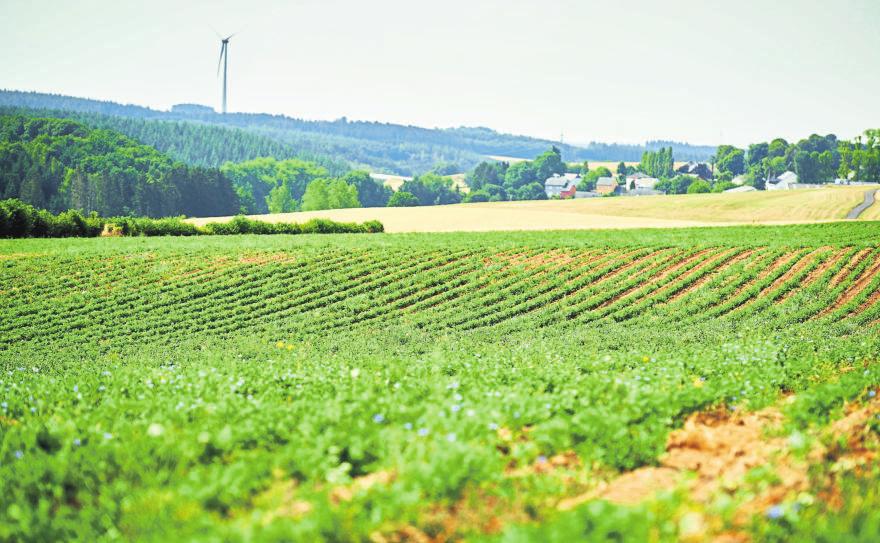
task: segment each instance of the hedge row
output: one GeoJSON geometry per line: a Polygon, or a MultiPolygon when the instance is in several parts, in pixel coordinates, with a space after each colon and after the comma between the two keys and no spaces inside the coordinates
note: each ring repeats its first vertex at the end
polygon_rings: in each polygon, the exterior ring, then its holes
{"type": "Polygon", "coordinates": [[[37,209],[16,199],[0,200],[0,238],[55,237],[139,236],[174,236],[264,234],[382,233],[385,229],[380,221],[367,221],[363,223],[342,223],[324,219],[313,219],[303,223],[268,223],[249,219],[240,215],[225,223],[210,223],[201,227],[185,222],[183,217],[163,218],[159,219],[126,217],[102,218],[93,213],[87,217],[75,210],[66,211],[55,215],[45,210],[37,209]]]}

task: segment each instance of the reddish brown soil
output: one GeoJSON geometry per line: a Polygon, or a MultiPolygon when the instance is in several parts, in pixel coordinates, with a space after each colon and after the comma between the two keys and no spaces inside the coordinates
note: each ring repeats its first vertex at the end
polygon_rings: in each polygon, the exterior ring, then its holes
{"type": "Polygon", "coordinates": [[[765,278],[781,267],[787,265],[796,257],[798,253],[794,252],[785,253],[779,257],[765,268],[753,279],[742,285],[731,295],[730,299],[735,299],[752,286],[765,278]]]}
{"type": "Polygon", "coordinates": [[[267,264],[272,262],[283,263],[292,263],[296,261],[296,259],[294,255],[287,253],[256,253],[254,254],[244,255],[239,258],[237,262],[244,264],[267,264]]]}
{"type": "Polygon", "coordinates": [[[826,308],[816,316],[821,317],[845,305],[860,295],[862,292],[880,272],[880,258],[878,258],[864,270],[852,285],[843,292],[834,303],[826,308]]]}
{"type": "MultiPolygon", "coordinates": [[[[705,249],[695,253],[676,263],[666,268],[662,269],[660,273],[646,280],[646,282],[655,283],[659,283],[679,270],[703,258],[706,254],[715,249],[705,249]]],[[[597,309],[600,309],[612,305],[621,299],[641,290],[645,287],[644,283],[634,286],[616,295],[599,305],[597,309]]]]}
{"type": "Polygon", "coordinates": [[[759,412],[739,414],[722,411],[695,414],[688,419],[682,429],[672,432],[667,440],[667,449],[658,466],[641,468],[624,474],[586,494],[560,501],[559,509],[568,509],[597,498],[623,504],[639,503],[660,491],[673,489],[682,482],[682,475],[687,472],[695,472],[696,478],[688,483],[689,492],[697,499],[706,499],[725,481],[740,479],[751,469],[769,462],[784,447],[782,438],[767,439],[764,432],[780,424],[782,416],[777,409],[767,409],[759,412]]]}
{"type": "Polygon", "coordinates": [[[800,290],[807,288],[813,284],[830,271],[849,251],[849,249],[841,249],[819,265],[805,277],[801,284],[785,293],[778,301],[780,303],[786,300],[800,290]]]}
{"type": "Polygon", "coordinates": [[[805,255],[792,265],[789,269],[761,291],[754,299],[759,299],[769,295],[774,292],[793,277],[800,273],[803,269],[809,266],[824,250],[822,249],[816,249],[805,255]]]}
{"type": "MultiPolygon", "coordinates": [[[[664,285],[652,293],[647,299],[654,299],[662,296],[665,292],[674,287],[676,282],[686,280],[690,277],[699,273],[706,268],[710,268],[722,263],[719,269],[727,267],[730,262],[724,263],[736,249],[729,249],[715,255],[694,267],[683,274],[674,281],[664,285]]],[[[712,275],[711,273],[701,278],[700,282],[712,275]]]]}
{"type": "Polygon", "coordinates": [[[670,297],[666,304],[673,303],[690,293],[694,292],[700,288],[706,283],[717,277],[733,266],[751,257],[756,252],[752,248],[741,253],[723,264],[711,273],[707,274],[670,297]]]}
{"type": "Polygon", "coordinates": [[[861,250],[855,254],[845,266],[834,276],[830,282],[830,286],[833,288],[840,284],[848,274],[866,258],[873,250],[869,248],[861,250]]]}
{"type": "MultiPolygon", "coordinates": [[[[624,274],[635,266],[640,262],[653,257],[661,251],[658,251],[618,269],[614,270],[591,285],[594,286],[604,284],[619,276],[624,274]]],[[[638,290],[643,288],[644,284],[637,284],[613,296],[599,305],[596,309],[600,309],[610,305],[638,290]]],[[[670,260],[674,259],[678,255],[668,255],[660,261],[652,264],[640,273],[652,269],[660,268],[668,264],[670,260]]],[[[672,265],[672,267],[680,265],[681,261],[672,265]]]]}

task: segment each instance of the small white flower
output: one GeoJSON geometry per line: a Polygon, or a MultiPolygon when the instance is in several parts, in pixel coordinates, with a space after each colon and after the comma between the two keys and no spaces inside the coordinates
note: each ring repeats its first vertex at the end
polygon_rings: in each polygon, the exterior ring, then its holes
{"type": "Polygon", "coordinates": [[[162,425],[157,423],[153,423],[148,427],[147,434],[151,437],[159,437],[164,433],[164,429],[162,425]]]}

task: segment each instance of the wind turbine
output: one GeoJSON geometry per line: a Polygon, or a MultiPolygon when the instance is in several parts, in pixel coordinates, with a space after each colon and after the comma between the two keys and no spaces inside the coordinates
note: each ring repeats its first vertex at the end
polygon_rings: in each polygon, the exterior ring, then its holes
{"type": "Polygon", "coordinates": [[[217,74],[219,77],[221,62],[223,69],[222,107],[222,114],[227,114],[227,75],[228,53],[228,46],[230,39],[236,34],[232,34],[223,39],[221,36],[221,46],[217,69],[217,74]]]}

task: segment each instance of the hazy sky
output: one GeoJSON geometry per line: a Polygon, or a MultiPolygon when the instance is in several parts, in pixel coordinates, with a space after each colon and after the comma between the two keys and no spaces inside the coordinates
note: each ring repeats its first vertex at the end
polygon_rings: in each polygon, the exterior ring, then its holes
{"type": "Polygon", "coordinates": [[[166,108],[178,102],[197,102],[219,107],[220,85],[215,73],[220,44],[211,27],[224,34],[236,32],[229,51],[229,110],[267,112],[307,118],[376,120],[432,127],[483,125],[503,131],[557,139],[562,132],[567,142],[607,141],[640,142],[650,139],[671,139],[702,143],[747,143],[781,136],[795,140],[815,132],[850,137],[880,122],[880,0],[667,1],[509,0],[332,0],[252,1],[0,0],[0,88],[44,91],[166,108]]]}

